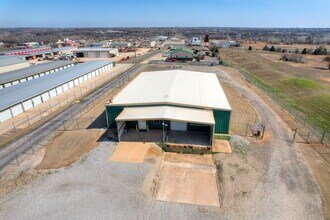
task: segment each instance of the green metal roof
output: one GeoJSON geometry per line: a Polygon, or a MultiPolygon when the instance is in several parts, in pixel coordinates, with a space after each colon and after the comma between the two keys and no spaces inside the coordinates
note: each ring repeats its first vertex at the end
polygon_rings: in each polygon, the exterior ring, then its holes
{"type": "Polygon", "coordinates": [[[187,48],[173,48],[170,50],[170,54],[171,53],[179,51],[183,51],[191,54],[194,54],[194,51],[187,48]]]}

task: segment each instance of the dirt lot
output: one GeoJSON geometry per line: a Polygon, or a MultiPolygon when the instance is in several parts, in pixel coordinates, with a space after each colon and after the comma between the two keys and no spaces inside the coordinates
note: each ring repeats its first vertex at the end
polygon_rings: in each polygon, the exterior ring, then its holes
{"type": "Polygon", "coordinates": [[[85,130],[68,131],[64,131],[59,134],[55,139],[46,146],[46,150],[45,155],[42,161],[38,166],[37,169],[54,169],[64,167],[69,165],[76,161],[81,157],[97,146],[98,144],[97,142],[105,131],[100,129],[83,129],[85,130]]]}

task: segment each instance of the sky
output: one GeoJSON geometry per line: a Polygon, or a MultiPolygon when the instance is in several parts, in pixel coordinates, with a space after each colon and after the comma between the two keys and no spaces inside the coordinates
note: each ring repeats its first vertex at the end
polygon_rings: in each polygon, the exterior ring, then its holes
{"type": "Polygon", "coordinates": [[[57,28],[76,27],[253,27],[266,28],[277,27],[290,28],[294,27],[303,28],[330,28],[330,0],[115,0],[5,0],[0,0],[0,28],[11,27],[53,27],[57,28]]]}

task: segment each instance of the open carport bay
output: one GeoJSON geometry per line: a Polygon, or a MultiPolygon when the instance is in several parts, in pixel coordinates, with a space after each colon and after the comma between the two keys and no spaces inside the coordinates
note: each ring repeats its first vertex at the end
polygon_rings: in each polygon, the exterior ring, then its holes
{"type": "MultiPolygon", "coordinates": [[[[210,146],[210,139],[211,137],[209,132],[191,131],[167,131],[169,132],[165,132],[166,141],[167,143],[188,144],[204,146],[210,146]]],[[[163,140],[164,131],[160,130],[139,131],[132,128],[127,130],[125,134],[122,135],[121,140],[121,141],[132,142],[150,142],[161,143],[163,140]]]]}

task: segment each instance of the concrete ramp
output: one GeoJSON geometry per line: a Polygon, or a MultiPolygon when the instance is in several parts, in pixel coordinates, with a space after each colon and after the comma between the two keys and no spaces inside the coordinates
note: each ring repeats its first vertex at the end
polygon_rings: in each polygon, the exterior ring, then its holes
{"type": "Polygon", "coordinates": [[[216,180],[216,169],[213,163],[211,155],[196,155],[186,154],[164,153],[162,162],[159,173],[157,186],[155,194],[155,199],[161,201],[182,203],[209,206],[220,206],[217,183],[216,180]]]}

